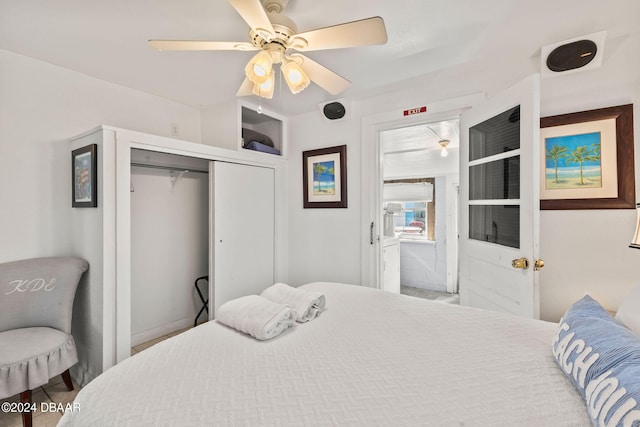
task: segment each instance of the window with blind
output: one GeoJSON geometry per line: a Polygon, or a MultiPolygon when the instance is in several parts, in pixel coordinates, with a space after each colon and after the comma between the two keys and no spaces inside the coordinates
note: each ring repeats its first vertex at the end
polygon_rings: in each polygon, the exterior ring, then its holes
{"type": "Polygon", "coordinates": [[[399,238],[425,240],[435,240],[435,178],[416,178],[411,179],[385,180],[383,190],[385,206],[385,212],[393,215],[395,234],[399,238]]]}

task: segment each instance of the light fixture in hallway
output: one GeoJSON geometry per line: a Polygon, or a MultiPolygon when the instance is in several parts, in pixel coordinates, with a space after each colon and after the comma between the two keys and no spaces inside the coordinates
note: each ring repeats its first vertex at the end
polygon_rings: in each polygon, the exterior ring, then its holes
{"type": "Polygon", "coordinates": [[[446,157],[448,155],[447,146],[450,142],[450,141],[445,139],[441,139],[439,142],[439,144],[441,147],[441,153],[440,153],[442,157],[446,157]]]}

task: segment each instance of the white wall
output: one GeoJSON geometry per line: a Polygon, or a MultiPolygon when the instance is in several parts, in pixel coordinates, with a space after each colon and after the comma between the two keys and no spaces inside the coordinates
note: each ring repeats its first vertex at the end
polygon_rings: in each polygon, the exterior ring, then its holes
{"type": "Polygon", "coordinates": [[[436,203],[435,216],[435,241],[412,241],[408,239],[400,241],[400,269],[401,285],[439,291],[447,291],[447,234],[446,222],[448,201],[446,176],[435,177],[435,199],[436,203]]]}
{"type": "MultiPolygon", "coordinates": [[[[474,69],[472,64],[466,64],[416,80],[410,90],[398,90],[353,103],[351,118],[331,122],[324,120],[319,112],[297,116],[290,120],[292,126],[290,184],[290,260],[291,276],[298,283],[313,281],[328,276],[340,282],[361,283],[359,256],[361,242],[370,237],[365,235],[366,224],[361,224],[356,211],[361,205],[362,195],[371,183],[360,182],[361,165],[353,158],[368,141],[361,141],[361,123],[364,118],[384,112],[396,112],[400,118],[404,109],[484,91],[490,96],[532,73],[539,72],[539,57],[517,65],[509,73],[498,62],[492,68],[474,69]],[[346,212],[301,209],[300,169],[295,160],[303,150],[333,145],[336,140],[347,141],[349,156],[349,183],[350,205],[346,212]],[[330,234],[330,239],[318,230],[340,230],[330,234]],[[356,204],[352,204],[355,190],[356,204]]],[[[606,308],[615,310],[634,285],[639,284],[636,267],[640,259],[640,251],[627,248],[634,231],[635,210],[594,210],[590,211],[542,211],[541,216],[541,255],[547,265],[540,274],[541,288],[541,318],[557,321],[569,305],[588,291],[602,302],[606,308]]],[[[541,116],[547,116],[635,102],[634,123],[636,169],[640,169],[640,80],[638,72],[640,68],[640,35],[615,38],[615,33],[608,38],[603,66],[598,69],[543,80],[541,86],[541,116]]],[[[636,193],[640,186],[636,171],[636,193]]]]}
{"type": "MultiPolygon", "coordinates": [[[[208,275],[208,212],[208,173],[187,172],[171,186],[171,171],[138,167],[133,167],[131,181],[134,190],[131,194],[131,323],[132,345],[136,345],[165,334],[193,325],[195,317],[202,305],[194,288],[194,282],[197,277],[208,275]]],[[[201,289],[206,298],[208,291],[207,282],[202,282],[201,289]]],[[[206,311],[198,320],[203,321],[207,319],[206,311]]],[[[172,175],[179,176],[179,170],[172,175]]]]}
{"type": "Polygon", "coordinates": [[[360,224],[360,151],[359,128],[351,121],[341,120],[329,121],[318,111],[290,120],[289,167],[289,280],[291,285],[298,285],[312,281],[337,281],[351,283],[360,283],[360,246],[360,235],[358,231],[360,224]],[[348,208],[334,209],[303,209],[302,170],[302,151],[335,146],[347,144],[347,164],[348,208]]]}
{"type": "Polygon", "coordinates": [[[0,262],[32,257],[65,253],[69,247],[67,222],[65,207],[70,206],[70,155],[65,140],[103,123],[156,134],[169,136],[171,123],[178,123],[182,139],[200,142],[200,111],[170,101],[112,84],[26,57],[0,50],[0,193],[2,197],[0,213],[0,235],[3,243],[0,247],[0,262]]]}
{"type": "Polygon", "coordinates": [[[436,242],[404,240],[400,242],[400,282],[402,286],[406,286],[444,292],[447,290],[446,281],[446,247],[437,246],[436,242]]]}
{"type": "Polygon", "coordinates": [[[202,110],[201,139],[203,143],[233,150],[237,149],[240,139],[238,122],[239,108],[236,102],[228,102],[221,105],[202,110]]]}

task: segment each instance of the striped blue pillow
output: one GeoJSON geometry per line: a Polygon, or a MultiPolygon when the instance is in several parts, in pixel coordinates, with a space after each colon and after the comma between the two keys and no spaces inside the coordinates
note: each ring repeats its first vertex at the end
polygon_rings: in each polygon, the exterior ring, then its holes
{"type": "Polygon", "coordinates": [[[640,426],[640,339],[610,316],[599,303],[587,295],[569,308],[561,320],[553,342],[552,351],[558,365],[582,395],[586,402],[588,414],[596,426],[640,426]]]}

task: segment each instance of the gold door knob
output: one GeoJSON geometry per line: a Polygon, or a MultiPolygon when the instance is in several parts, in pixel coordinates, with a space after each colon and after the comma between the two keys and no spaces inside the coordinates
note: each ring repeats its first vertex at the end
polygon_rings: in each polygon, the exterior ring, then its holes
{"type": "Polygon", "coordinates": [[[543,260],[542,259],[538,259],[534,261],[534,271],[538,271],[542,269],[544,266],[545,265],[543,260]]]}
{"type": "Polygon", "coordinates": [[[528,269],[529,267],[529,261],[526,257],[522,257],[522,258],[512,260],[512,266],[513,268],[522,269],[528,269]]]}

